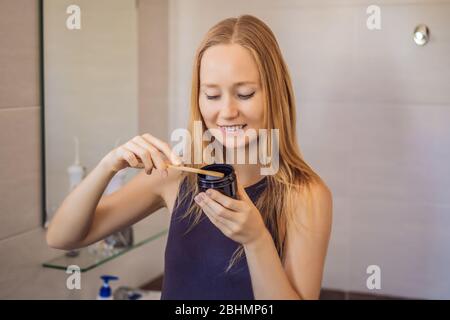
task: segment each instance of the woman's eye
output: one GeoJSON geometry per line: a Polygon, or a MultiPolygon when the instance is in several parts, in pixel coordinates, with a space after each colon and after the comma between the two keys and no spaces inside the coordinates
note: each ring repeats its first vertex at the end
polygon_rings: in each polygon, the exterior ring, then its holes
{"type": "Polygon", "coordinates": [[[210,100],[216,100],[221,97],[219,96],[221,95],[214,95],[212,96],[205,94],[207,99],[210,100]]]}
{"type": "Polygon", "coordinates": [[[239,94],[238,95],[239,98],[245,100],[249,99],[256,93],[254,92],[252,93],[247,95],[243,95],[239,94]]]}

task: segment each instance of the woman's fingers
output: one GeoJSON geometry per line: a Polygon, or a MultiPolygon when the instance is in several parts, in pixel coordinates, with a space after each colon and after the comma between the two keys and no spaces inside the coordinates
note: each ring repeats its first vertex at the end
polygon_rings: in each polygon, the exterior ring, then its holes
{"type": "Polygon", "coordinates": [[[205,203],[199,204],[203,211],[208,217],[210,221],[226,235],[228,235],[228,236],[232,234],[232,231],[227,223],[225,223],[224,219],[220,217],[219,217],[215,214],[214,210],[205,203]]]}
{"type": "Polygon", "coordinates": [[[127,148],[136,153],[143,162],[147,172],[149,167],[158,169],[164,177],[168,175],[166,162],[165,157],[169,158],[174,163],[180,163],[181,165],[181,160],[173,153],[168,144],[146,133],[145,135],[135,137],[126,144],[127,148]]]}
{"type": "Polygon", "coordinates": [[[119,147],[114,149],[107,154],[105,162],[107,162],[115,172],[116,172],[128,166],[135,168],[144,168],[149,175],[155,167],[161,173],[163,177],[168,175],[166,160],[166,157],[170,159],[173,163],[177,165],[182,163],[181,159],[174,153],[173,153],[168,144],[146,133],[145,135],[135,137],[119,147]]]}
{"type": "Polygon", "coordinates": [[[181,165],[182,163],[181,159],[172,151],[170,147],[167,143],[160,140],[147,133],[142,135],[142,138],[152,145],[153,145],[163,153],[170,161],[172,163],[176,165],[181,165]]]}
{"type": "Polygon", "coordinates": [[[136,156],[135,153],[123,146],[117,150],[117,152],[120,158],[124,159],[129,165],[131,167],[136,167],[139,165],[139,161],[136,156]]]}
{"type": "Polygon", "coordinates": [[[161,173],[164,169],[167,175],[167,166],[162,155],[163,154],[159,152],[157,148],[156,148],[145,140],[142,136],[138,136],[133,139],[133,142],[137,144],[143,148],[147,151],[154,165],[157,169],[161,170],[161,173]]]}
{"type": "Polygon", "coordinates": [[[214,211],[216,215],[227,220],[233,220],[235,215],[233,212],[227,209],[217,202],[207,196],[204,196],[203,200],[207,206],[208,206],[214,211]]]}
{"type": "Polygon", "coordinates": [[[208,189],[207,191],[206,189],[206,194],[212,199],[216,201],[224,207],[234,211],[241,211],[243,208],[243,204],[241,200],[237,200],[227,196],[216,190],[212,189],[208,189]]]}
{"type": "Polygon", "coordinates": [[[140,158],[145,167],[146,173],[149,174],[152,172],[153,168],[153,163],[151,155],[149,151],[143,147],[137,144],[132,141],[130,141],[126,143],[124,147],[128,150],[132,152],[140,158]]]}
{"type": "Polygon", "coordinates": [[[218,203],[211,199],[203,193],[201,193],[196,196],[195,200],[203,209],[208,211],[215,219],[225,225],[229,230],[233,230],[234,220],[236,220],[235,213],[225,208],[218,203]]]}

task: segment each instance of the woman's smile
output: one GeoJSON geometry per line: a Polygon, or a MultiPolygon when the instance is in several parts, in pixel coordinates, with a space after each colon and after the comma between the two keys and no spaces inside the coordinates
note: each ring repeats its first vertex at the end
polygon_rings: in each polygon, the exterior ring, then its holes
{"type": "Polygon", "coordinates": [[[240,124],[236,125],[218,125],[223,135],[227,135],[236,136],[244,134],[245,132],[244,128],[246,128],[247,124],[240,124]]]}

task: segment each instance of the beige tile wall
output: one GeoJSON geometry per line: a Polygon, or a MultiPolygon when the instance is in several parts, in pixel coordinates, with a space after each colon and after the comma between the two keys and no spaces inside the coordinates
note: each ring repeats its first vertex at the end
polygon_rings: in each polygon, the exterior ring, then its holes
{"type": "Polygon", "coordinates": [[[193,57],[200,40],[210,27],[222,19],[247,13],[257,15],[270,26],[276,35],[292,76],[297,100],[298,136],[304,156],[331,187],[334,197],[334,216],[333,229],[323,283],[324,287],[389,295],[425,298],[449,298],[450,277],[447,270],[450,260],[450,168],[450,19],[450,3],[446,1],[416,0],[395,0],[376,1],[381,10],[381,30],[371,31],[366,28],[367,7],[375,2],[368,0],[290,0],[282,1],[260,0],[256,6],[254,1],[170,0],[170,86],[171,90],[169,127],[173,129],[185,125],[188,110],[185,103],[189,97],[193,57]],[[373,264],[380,265],[382,272],[381,290],[373,292],[366,287],[366,267],[373,264]],[[413,28],[420,23],[426,23],[431,29],[430,43],[423,47],[416,46],[412,39],[413,28]]]}
{"type": "Polygon", "coordinates": [[[39,105],[39,88],[37,85],[39,77],[39,67],[37,54],[39,46],[38,31],[37,1],[17,0],[19,1],[5,0],[1,2],[0,37],[1,41],[0,52],[0,58],[2,62],[0,65],[0,108],[23,107],[35,107],[39,105]]]}
{"type": "MultiPolygon", "coordinates": [[[[1,0],[0,5],[0,141],[1,145],[0,162],[0,299],[22,298],[54,298],[58,299],[75,298],[89,299],[94,298],[100,285],[98,278],[100,274],[109,273],[117,275],[122,279],[116,285],[138,286],[158,276],[163,271],[163,256],[166,237],[161,238],[124,255],[82,275],[82,290],[70,291],[65,288],[66,276],[65,272],[41,267],[43,262],[62,253],[61,251],[49,248],[45,241],[45,230],[40,226],[41,216],[41,197],[42,177],[41,172],[40,109],[39,68],[38,0],[1,0]]],[[[142,73],[139,78],[141,83],[139,99],[146,102],[140,104],[140,114],[143,119],[140,123],[140,130],[149,131],[151,128],[156,135],[163,136],[167,133],[166,120],[167,112],[164,107],[167,93],[157,88],[152,92],[147,86],[168,80],[164,68],[155,63],[167,54],[167,46],[160,46],[143,46],[143,51],[140,55],[140,63],[148,73],[142,73]]],[[[140,32],[140,37],[153,37],[156,33],[148,33],[149,28],[158,28],[161,36],[167,31],[167,24],[164,19],[167,15],[167,4],[163,1],[146,0],[143,9],[155,19],[141,20],[139,27],[147,29],[140,32]]],[[[162,209],[136,225],[136,232],[152,233],[168,225],[168,214],[162,209]]]]}
{"type": "Polygon", "coordinates": [[[139,8],[138,15],[139,26],[138,30],[139,48],[139,53],[138,57],[139,65],[139,102],[140,106],[139,121],[139,127],[141,131],[156,135],[160,138],[169,142],[167,123],[168,119],[168,61],[169,44],[168,43],[168,1],[164,0],[138,0],[137,4],[139,8]]]}

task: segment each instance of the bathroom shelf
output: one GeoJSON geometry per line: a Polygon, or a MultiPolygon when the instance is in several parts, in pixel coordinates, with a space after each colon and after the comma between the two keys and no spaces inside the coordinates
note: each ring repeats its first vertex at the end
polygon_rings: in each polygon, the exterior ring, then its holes
{"type": "Polygon", "coordinates": [[[79,254],[74,257],[63,255],[43,263],[42,266],[48,268],[57,269],[66,271],[68,266],[75,265],[79,267],[81,272],[86,272],[124,254],[125,253],[157,239],[166,234],[169,231],[166,229],[156,234],[139,239],[139,237],[135,238],[132,246],[120,248],[115,248],[107,250],[96,250],[94,245],[78,250],[79,254]]]}

